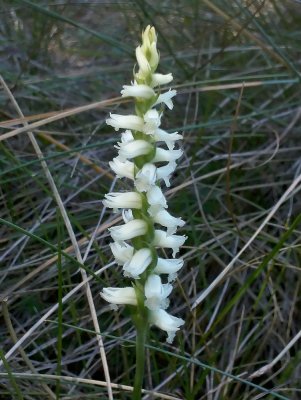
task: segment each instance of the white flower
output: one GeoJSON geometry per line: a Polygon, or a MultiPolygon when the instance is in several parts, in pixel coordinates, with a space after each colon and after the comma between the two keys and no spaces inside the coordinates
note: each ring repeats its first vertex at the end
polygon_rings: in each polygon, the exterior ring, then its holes
{"type": "Polygon", "coordinates": [[[175,162],[171,162],[166,165],[158,168],[157,169],[156,173],[157,175],[157,179],[163,179],[167,187],[171,186],[170,185],[170,179],[171,175],[174,171],[176,167],[176,163],[175,162]]]}
{"type": "Polygon", "coordinates": [[[152,73],[152,81],[151,86],[154,87],[164,85],[170,83],[173,79],[173,77],[171,73],[167,74],[154,73],[153,75],[152,73]]]}
{"type": "Polygon", "coordinates": [[[152,205],[159,205],[164,208],[167,208],[167,202],[165,197],[160,187],[156,185],[153,185],[149,190],[146,195],[147,195],[147,199],[149,204],[152,205]]]}
{"type": "Polygon", "coordinates": [[[170,213],[163,209],[160,209],[153,217],[155,222],[167,228],[167,235],[171,235],[176,232],[178,226],[181,227],[185,225],[185,222],[180,218],[173,217],[170,213]]]}
{"type": "Polygon", "coordinates": [[[168,307],[169,303],[168,297],[172,290],[172,285],[168,284],[161,284],[161,278],[157,275],[151,274],[147,279],[145,285],[145,298],[146,296],[145,305],[151,310],[156,310],[160,308],[164,309],[168,307]]]}
{"type": "Polygon", "coordinates": [[[175,96],[176,96],[177,92],[176,90],[172,90],[170,89],[169,91],[159,95],[158,99],[156,101],[153,106],[163,103],[171,110],[173,109],[173,103],[171,99],[175,96]]]}
{"type": "Polygon", "coordinates": [[[161,120],[161,114],[155,109],[150,109],[150,110],[146,112],[144,116],[144,120],[145,124],[144,125],[143,132],[147,134],[153,134],[158,127],[160,126],[161,120]]]}
{"type": "Polygon", "coordinates": [[[110,287],[108,288],[103,288],[103,290],[100,294],[103,299],[113,304],[120,304],[137,305],[137,300],[134,288],[132,287],[126,287],[120,288],[110,287]]]}
{"type": "Polygon", "coordinates": [[[156,141],[161,141],[165,142],[169,150],[171,150],[175,147],[174,146],[175,141],[179,140],[183,138],[182,135],[178,134],[177,132],[171,133],[169,133],[163,130],[158,128],[154,133],[153,136],[156,141]]]}
{"type": "Polygon", "coordinates": [[[123,265],[127,262],[132,258],[134,252],[134,248],[126,243],[127,242],[112,242],[114,243],[110,243],[110,247],[113,254],[115,258],[116,263],[119,265],[123,265]]]}
{"type": "Polygon", "coordinates": [[[182,268],[184,263],[183,259],[164,259],[159,257],[157,263],[157,264],[153,272],[159,274],[167,274],[171,275],[174,274],[182,268]]]}
{"type": "Polygon", "coordinates": [[[125,263],[123,267],[124,273],[124,275],[135,279],[139,279],[139,275],[143,273],[150,264],[152,261],[152,255],[150,249],[146,248],[144,248],[135,252],[135,253],[132,258],[125,263]]]}
{"type": "Polygon", "coordinates": [[[135,219],[123,224],[125,225],[116,226],[109,228],[109,230],[114,241],[122,241],[131,239],[138,236],[144,235],[147,231],[147,225],[145,221],[139,219],[135,219]]]}
{"type": "Polygon", "coordinates": [[[143,84],[134,84],[132,85],[125,85],[123,86],[123,90],[121,90],[122,97],[137,97],[142,98],[149,99],[152,97],[156,96],[156,94],[152,88],[147,85],[143,84]]]}
{"type": "Polygon", "coordinates": [[[119,143],[119,146],[114,146],[119,149],[119,155],[121,159],[133,158],[150,153],[153,149],[153,146],[148,142],[144,140],[133,140],[133,141],[126,143],[119,143]]]}
{"type": "Polygon", "coordinates": [[[123,209],[122,212],[122,217],[124,222],[126,223],[133,220],[134,219],[133,214],[131,209],[125,210],[127,209],[123,209]]]}
{"type": "Polygon", "coordinates": [[[118,178],[121,178],[126,177],[130,179],[134,179],[134,174],[135,166],[133,162],[121,160],[119,157],[115,157],[109,164],[112,170],[114,171],[118,178]]]}
{"type": "Polygon", "coordinates": [[[145,163],[141,170],[137,172],[135,179],[134,184],[138,191],[143,192],[148,191],[151,187],[151,186],[155,184],[157,178],[156,177],[156,168],[153,164],[149,163],[145,163]]]}
{"type": "Polygon", "coordinates": [[[121,133],[121,142],[124,143],[128,143],[134,140],[134,138],[132,132],[130,130],[126,130],[126,131],[121,133]]]}
{"type": "Polygon", "coordinates": [[[155,156],[152,162],[171,162],[176,160],[182,156],[183,155],[183,151],[179,149],[180,150],[167,150],[157,147],[156,150],[155,156]]]}
{"type": "Polygon", "coordinates": [[[151,71],[151,67],[147,59],[140,46],[139,45],[136,49],[136,58],[139,66],[139,70],[138,74],[140,78],[144,78],[148,76],[151,71]]]}
{"type": "Polygon", "coordinates": [[[110,118],[106,120],[107,125],[113,126],[117,132],[120,128],[125,129],[130,129],[140,131],[144,130],[143,129],[143,120],[141,117],[134,115],[129,115],[123,116],[125,115],[114,114],[110,113],[110,118]]]}
{"type": "Polygon", "coordinates": [[[167,235],[166,231],[159,230],[155,230],[154,243],[152,243],[156,246],[163,248],[171,248],[173,251],[173,259],[179,250],[179,249],[184,243],[187,237],[186,236],[174,235],[167,235]]]}
{"type": "Polygon", "coordinates": [[[124,208],[128,208],[141,209],[142,205],[142,199],[140,194],[136,192],[127,192],[121,193],[117,192],[113,192],[105,195],[106,200],[103,200],[103,206],[115,209],[124,208]]]}
{"type": "Polygon", "coordinates": [[[183,325],[184,321],[180,318],[175,317],[169,314],[164,310],[162,309],[158,309],[160,310],[151,311],[149,317],[150,323],[155,325],[159,328],[167,332],[168,335],[167,342],[171,344],[175,336],[175,332],[179,330],[179,327],[183,325]]]}

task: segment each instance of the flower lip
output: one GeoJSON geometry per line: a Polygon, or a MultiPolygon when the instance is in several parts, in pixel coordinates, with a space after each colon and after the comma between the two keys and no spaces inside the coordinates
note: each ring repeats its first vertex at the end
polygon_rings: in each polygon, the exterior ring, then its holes
{"type": "Polygon", "coordinates": [[[171,99],[175,96],[176,96],[177,92],[176,90],[171,90],[171,89],[167,92],[163,93],[159,95],[155,103],[154,102],[154,106],[159,104],[164,103],[171,111],[173,108],[173,103],[171,99]]]}
{"type": "Polygon", "coordinates": [[[183,245],[187,238],[186,236],[174,235],[167,235],[167,232],[160,230],[155,230],[154,242],[153,243],[155,246],[163,248],[171,248],[173,251],[173,257],[174,259],[177,252],[178,252],[180,247],[183,245]]]}
{"type": "Polygon", "coordinates": [[[161,329],[167,332],[168,335],[167,342],[171,344],[175,336],[175,332],[179,330],[182,325],[184,324],[184,320],[180,318],[175,317],[169,314],[164,310],[162,309],[157,309],[159,310],[150,311],[150,323],[155,325],[161,329]]]}
{"type": "Polygon", "coordinates": [[[177,228],[177,227],[181,227],[185,225],[185,222],[180,218],[173,217],[170,213],[164,209],[160,209],[153,217],[155,222],[167,228],[167,235],[171,235],[176,232],[177,228]]]}
{"type": "Polygon", "coordinates": [[[114,243],[110,243],[110,247],[113,254],[115,258],[116,263],[119,265],[123,265],[127,262],[132,258],[134,252],[134,248],[125,242],[112,242],[114,243]]]}

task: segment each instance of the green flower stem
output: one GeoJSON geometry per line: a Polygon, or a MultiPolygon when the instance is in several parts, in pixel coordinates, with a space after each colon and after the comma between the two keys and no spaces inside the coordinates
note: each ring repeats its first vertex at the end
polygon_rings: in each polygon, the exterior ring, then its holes
{"type": "Polygon", "coordinates": [[[147,336],[148,326],[147,320],[144,319],[142,315],[138,315],[136,319],[136,329],[137,333],[136,338],[136,367],[135,372],[134,387],[132,399],[135,400],[141,400],[143,382],[145,367],[145,345],[147,336]]]}

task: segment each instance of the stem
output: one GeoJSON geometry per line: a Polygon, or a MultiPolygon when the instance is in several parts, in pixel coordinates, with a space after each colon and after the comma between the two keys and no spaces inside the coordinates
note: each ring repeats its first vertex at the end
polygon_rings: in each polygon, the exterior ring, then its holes
{"type": "Polygon", "coordinates": [[[140,314],[136,321],[136,333],[137,331],[136,340],[136,365],[134,385],[132,400],[139,400],[141,399],[144,374],[145,366],[145,345],[147,334],[148,325],[144,319],[140,314]]]}

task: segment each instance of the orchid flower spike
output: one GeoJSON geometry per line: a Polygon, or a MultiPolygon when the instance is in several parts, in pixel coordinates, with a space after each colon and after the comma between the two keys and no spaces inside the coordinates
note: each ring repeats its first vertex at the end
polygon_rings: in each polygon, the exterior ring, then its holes
{"type": "Polygon", "coordinates": [[[115,307],[121,304],[132,307],[136,315],[144,316],[146,325],[154,325],[167,333],[167,341],[171,343],[176,333],[184,323],[182,319],[169,314],[166,310],[169,304],[168,298],[172,290],[172,284],[183,265],[183,259],[175,256],[186,240],[185,236],[175,234],[178,228],[182,228],[185,223],[181,218],[173,216],[167,211],[168,205],[161,186],[170,186],[170,180],[176,167],[176,163],[184,152],[175,145],[183,137],[176,132],[169,133],[160,128],[164,108],[173,109],[173,99],[177,91],[170,88],[161,93],[161,87],[170,83],[173,78],[172,73],[162,74],[156,72],[159,62],[159,53],[157,49],[157,35],[154,27],[148,26],[142,34],[142,44],[136,48],[137,65],[132,85],[124,85],[121,91],[122,97],[134,98],[136,114],[130,115],[111,114],[106,123],[116,130],[122,129],[121,139],[116,146],[118,154],[109,165],[119,179],[127,178],[132,188],[128,191],[114,192],[106,194],[102,204],[116,212],[121,210],[124,223],[109,229],[113,242],[110,246],[117,265],[121,266],[128,284],[119,288],[104,288],[101,297],[115,307]],[[163,258],[162,247],[170,258],[163,258]]]}

